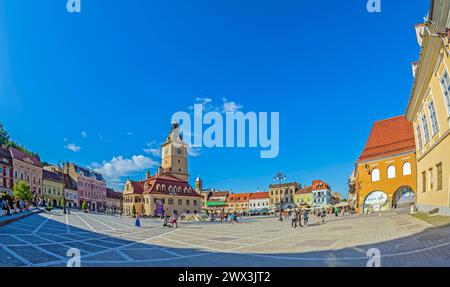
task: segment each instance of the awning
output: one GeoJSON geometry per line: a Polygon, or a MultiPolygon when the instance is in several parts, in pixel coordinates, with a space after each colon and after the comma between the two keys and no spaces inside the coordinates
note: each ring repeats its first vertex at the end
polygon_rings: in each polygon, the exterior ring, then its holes
{"type": "Polygon", "coordinates": [[[206,206],[210,207],[221,206],[225,206],[227,205],[226,202],[220,201],[213,201],[211,202],[206,202],[206,206]]]}

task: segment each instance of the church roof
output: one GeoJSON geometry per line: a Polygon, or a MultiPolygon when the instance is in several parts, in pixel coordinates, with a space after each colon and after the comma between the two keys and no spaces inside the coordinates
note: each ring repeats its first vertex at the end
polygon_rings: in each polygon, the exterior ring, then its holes
{"type": "Polygon", "coordinates": [[[408,151],[415,151],[415,141],[412,123],[407,120],[403,115],[375,122],[365,147],[360,156],[358,161],[366,160],[393,155],[408,151]]]}

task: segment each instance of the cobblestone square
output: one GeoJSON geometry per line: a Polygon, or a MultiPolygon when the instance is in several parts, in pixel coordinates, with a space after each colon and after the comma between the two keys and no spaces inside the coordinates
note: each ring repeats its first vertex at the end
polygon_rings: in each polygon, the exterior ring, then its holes
{"type": "Polygon", "coordinates": [[[180,223],[178,228],[163,227],[159,219],[141,219],[142,228],[135,228],[133,218],[95,214],[90,214],[74,211],[69,215],[64,215],[60,210],[31,216],[0,228],[0,266],[31,266],[35,267],[56,266],[65,267],[69,258],[66,251],[76,247],[81,253],[81,266],[139,266],[208,267],[227,266],[234,267],[267,266],[271,267],[286,266],[366,266],[368,260],[367,249],[378,248],[381,253],[381,266],[450,266],[450,241],[448,237],[449,227],[435,227],[410,215],[392,211],[367,216],[355,215],[347,215],[343,217],[328,217],[324,224],[320,224],[315,218],[311,218],[309,226],[301,228],[291,228],[289,220],[280,222],[276,217],[255,217],[245,218],[238,224],[214,222],[198,222],[180,223]]]}

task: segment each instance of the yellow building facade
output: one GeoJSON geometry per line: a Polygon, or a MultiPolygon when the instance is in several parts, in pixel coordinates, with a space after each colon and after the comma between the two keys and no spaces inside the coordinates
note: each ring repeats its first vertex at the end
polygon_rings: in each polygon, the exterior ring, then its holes
{"type": "Polygon", "coordinates": [[[313,202],[313,199],[312,186],[308,186],[298,190],[294,193],[294,202],[297,207],[305,206],[307,205],[312,206],[313,202]]]}
{"type": "Polygon", "coordinates": [[[355,210],[360,213],[369,213],[394,208],[401,206],[409,206],[415,202],[416,190],[416,176],[417,172],[415,160],[415,147],[412,126],[403,116],[400,116],[376,122],[375,122],[365,147],[356,164],[355,181],[355,210]]]}
{"type": "Polygon", "coordinates": [[[428,212],[434,210],[442,214],[450,215],[450,89],[450,61],[449,38],[446,30],[450,28],[447,22],[450,12],[450,1],[443,1],[439,6],[437,1],[431,1],[430,13],[426,22],[416,26],[417,39],[421,48],[419,61],[414,64],[414,83],[406,114],[407,119],[413,123],[416,141],[417,159],[417,181],[418,185],[417,200],[418,211],[428,212]]]}
{"type": "Polygon", "coordinates": [[[270,206],[277,209],[280,207],[280,200],[282,204],[282,209],[285,209],[294,207],[294,195],[296,191],[301,187],[297,182],[290,182],[292,183],[272,184],[269,187],[270,206]]]}
{"type": "Polygon", "coordinates": [[[49,206],[58,207],[62,207],[64,203],[64,184],[60,174],[46,170],[43,170],[43,199],[45,204],[49,206]]]}

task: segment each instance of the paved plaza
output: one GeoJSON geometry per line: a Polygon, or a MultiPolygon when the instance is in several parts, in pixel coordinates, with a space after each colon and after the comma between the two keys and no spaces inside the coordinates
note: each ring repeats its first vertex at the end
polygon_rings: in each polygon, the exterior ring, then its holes
{"type": "Polygon", "coordinates": [[[59,211],[50,212],[33,215],[0,228],[0,266],[66,266],[69,257],[66,256],[68,248],[77,248],[81,253],[81,266],[203,266],[207,267],[228,266],[248,267],[309,266],[367,266],[367,249],[378,248],[381,252],[381,266],[450,266],[450,227],[436,228],[407,214],[401,214],[392,211],[367,216],[353,215],[342,217],[328,216],[325,224],[319,224],[313,216],[308,227],[292,229],[288,220],[280,222],[275,218],[247,218],[238,224],[201,222],[181,223],[178,228],[163,228],[159,219],[143,219],[141,228],[134,227],[134,219],[125,217],[90,214],[74,211],[68,216],[59,211]]]}

